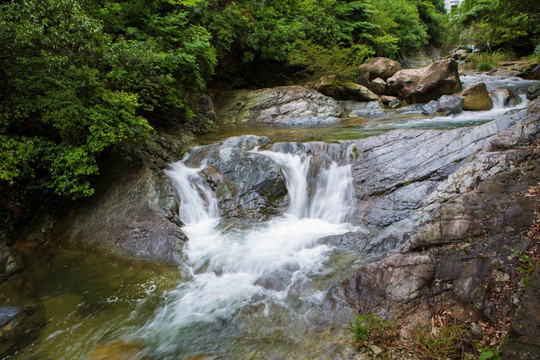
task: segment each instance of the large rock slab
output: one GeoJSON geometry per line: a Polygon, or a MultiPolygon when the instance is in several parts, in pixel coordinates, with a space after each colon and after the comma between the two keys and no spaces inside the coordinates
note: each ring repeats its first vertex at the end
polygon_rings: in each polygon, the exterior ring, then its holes
{"type": "Polygon", "coordinates": [[[304,125],[323,124],[335,122],[342,113],[342,109],[335,100],[316,91],[299,86],[285,86],[274,88],[255,90],[241,90],[223,93],[216,100],[217,113],[220,123],[225,124],[254,123],[275,123],[291,125],[304,125]]]}
{"type": "Polygon", "coordinates": [[[540,136],[540,101],[536,101],[526,110],[501,117],[494,121],[477,127],[444,131],[397,131],[375,137],[343,143],[331,152],[336,156],[354,151],[359,156],[352,161],[357,199],[356,222],[363,226],[360,232],[325,238],[325,242],[357,251],[368,261],[355,275],[334,286],[328,294],[329,303],[336,309],[350,314],[355,311],[372,312],[400,316],[429,318],[431,311],[450,311],[456,317],[469,321],[487,318],[496,323],[513,311],[517,303],[513,292],[503,293],[493,290],[518,283],[515,256],[511,249],[525,249],[532,244],[523,240],[523,231],[533,224],[536,199],[525,195],[529,186],[536,185],[540,178],[540,171],[526,146],[540,136]]]}
{"type": "Polygon", "coordinates": [[[402,68],[400,63],[396,61],[387,58],[381,57],[377,57],[372,60],[365,63],[359,66],[359,70],[369,74],[369,80],[371,81],[377,78],[381,78],[382,80],[386,80],[391,77],[402,68]]]}
{"type": "Polygon", "coordinates": [[[179,201],[176,191],[162,170],[150,168],[144,164],[116,158],[103,166],[104,175],[96,186],[96,195],[80,203],[58,222],[48,237],[51,241],[58,241],[73,245],[84,246],[115,257],[162,263],[180,263],[183,259],[182,249],[187,239],[180,228],[182,224],[179,218],[179,201]]]}
{"type": "Polygon", "coordinates": [[[451,59],[436,62],[426,67],[417,69],[408,69],[399,71],[386,81],[391,91],[409,103],[426,102],[437,99],[444,95],[451,95],[460,91],[461,87],[458,71],[458,65],[456,61],[451,59]]]}

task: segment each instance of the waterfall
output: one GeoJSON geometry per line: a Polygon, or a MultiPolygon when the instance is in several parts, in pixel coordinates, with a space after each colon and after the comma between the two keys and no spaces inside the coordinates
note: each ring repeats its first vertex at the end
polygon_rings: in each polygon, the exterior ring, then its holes
{"type": "Polygon", "coordinates": [[[198,173],[201,169],[188,168],[183,162],[178,162],[171,165],[171,169],[164,172],[173,180],[181,199],[180,214],[181,220],[186,224],[194,224],[213,219],[215,219],[218,215],[217,198],[200,177],[198,173]]]}
{"type": "Polygon", "coordinates": [[[242,341],[237,332],[244,328],[258,327],[257,322],[277,316],[285,316],[288,322],[299,322],[299,329],[306,330],[305,313],[296,308],[305,302],[312,304],[322,301],[322,292],[314,288],[311,279],[315,274],[323,273],[332,247],[318,242],[322,237],[341,234],[353,230],[352,226],[343,222],[351,209],[352,180],[350,166],[339,166],[326,160],[318,164],[311,155],[296,155],[264,151],[260,153],[272,158],[283,170],[290,200],[287,213],[260,224],[239,225],[219,218],[216,197],[198,173],[205,167],[193,169],[180,162],[172,165],[167,174],[174,182],[181,199],[180,217],[185,224],[183,230],[189,238],[185,248],[190,275],[189,279],[164,295],[165,303],[156,313],[153,319],[135,333],[136,339],[144,339],[150,352],[161,359],[177,358],[178,354],[189,355],[226,348],[233,345],[223,342],[224,338],[242,341]]]}
{"type": "Polygon", "coordinates": [[[333,223],[343,223],[353,207],[353,190],[351,165],[340,166],[334,161],[325,161],[325,164],[318,164],[311,155],[283,153],[267,151],[261,151],[260,153],[270,158],[280,165],[284,173],[289,194],[289,204],[288,213],[299,218],[312,218],[321,219],[333,223]]]}

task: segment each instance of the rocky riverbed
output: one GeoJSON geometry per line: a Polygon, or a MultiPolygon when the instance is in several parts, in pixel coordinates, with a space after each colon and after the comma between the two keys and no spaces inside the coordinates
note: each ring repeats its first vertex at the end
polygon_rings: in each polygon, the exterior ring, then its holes
{"type": "MultiPolygon", "coordinates": [[[[234,225],[235,232],[288,214],[291,204],[290,176],[283,161],[264,152],[311,159],[306,172],[307,204],[314,205],[321,174],[334,167],[349,168],[352,179],[347,198],[354,201],[354,209],[347,211],[344,221],[352,227],[312,243],[330,248],[332,254],[324,260],[325,275],[318,274],[312,285],[294,283],[295,267],[256,277],[252,286],[264,292],[286,290],[287,311],[305,311],[310,303],[326,316],[309,316],[305,324],[291,322],[309,332],[334,328],[349,321],[357,313],[374,313],[383,318],[399,318],[409,323],[429,321],[432,316],[444,312],[486,333],[497,324],[505,325],[519,308],[502,353],[507,358],[533,359],[539,348],[534,334],[535,316],[534,303],[538,274],[532,276],[526,290],[520,274],[520,256],[534,248],[536,240],[525,233],[537,220],[538,197],[528,191],[540,181],[536,140],[540,132],[540,99],[508,111],[509,103],[490,113],[464,113],[443,118],[450,124],[463,115],[482,118],[477,126],[423,130],[407,125],[413,116],[414,124],[437,123],[442,115],[425,115],[423,106],[397,111],[384,108],[378,100],[371,105],[329,98],[312,90],[299,87],[285,87],[263,91],[226,93],[218,101],[216,114],[228,123],[259,122],[285,125],[340,126],[338,116],[348,115],[348,126],[382,128],[383,135],[329,142],[283,142],[270,137],[242,136],[195,148],[182,164],[196,169],[202,185],[212,191],[225,233],[234,225]]],[[[157,158],[145,157],[143,162],[117,158],[110,162],[107,173],[99,182],[97,196],[66,211],[55,219],[44,217],[21,236],[16,244],[1,252],[3,276],[15,282],[23,266],[22,254],[44,246],[81,248],[116,258],[179,266],[186,282],[194,274],[184,273],[187,256],[185,248],[190,242],[181,208],[188,208],[167,166],[180,152],[165,139],[163,149],[169,148],[171,154],[157,158]]],[[[44,325],[42,305],[9,302],[10,308],[0,308],[4,321],[3,336],[14,338],[5,327],[33,319],[27,323],[37,339],[44,325]]],[[[255,302],[252,309],[240,311],[240,319],[258,318],[260,303],[255,302]]],[[[94,347],[122,335],[110,334],[100,339],[93,337],[94,347]]],[[[22,351],[21,342],[6,346],[5,352],[22,351]]],[[[281,319],[277,327],[286,327],[286,311],[274,313],[281,319]]],[[[520,91],[509,89],[508,97],[520,101],[520,91]]],[[[137,343],[125,352],[143,354],[137,349],[145,344],[137,343]]],[[[346,353],[346,348],[331,351],[335,359],[346,353]]],[[[246,321],[246,328],[260,335],[258,327],[246,321]]],[[[200,265],[195,273],[212,267],[211,262],[200,265]]],[[[320,353],[301,356],[321,356],[329,351],[325,344],[320,353]]],[[[42,334],[55,338],[49,328],[42,334]]],[[[219,277],[226,269],[212,270],[219,277]]],[[[489,339],[480,334],[480,342],[489,339]]],[[[277,329],[267,330],[276,336],[277,329]]],[[[219,352],[215,357],[228,358],[219,352]]],[[[410,102],[416,95],[407,95],[410,102]]]]}

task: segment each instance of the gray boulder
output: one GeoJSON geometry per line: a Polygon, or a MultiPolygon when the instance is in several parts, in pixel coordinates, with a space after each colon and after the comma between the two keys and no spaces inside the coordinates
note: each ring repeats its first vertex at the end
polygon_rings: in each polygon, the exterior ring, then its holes
{"type": "Polygon", "coordinates": [[[360,116],[368,116],[372,117],[383,116],[386,112],[378,101],[371,101],[369,102],[356,103],[358,104],[350,113],[351,115],[360,116]]]}
{"type": "Polygon", "coordinates": [[[191,167],[200,167],[203,161],[206,165],[200,174],[207,182],[216,194],[221,216],[227,218],[231,217],[255,221],[266,220],[268,216],[282,213],[287,201],[287,191],[284,178],[278,165],[267,157],[252,151],[255,147],[264,145],[269,142],[267,138],[247,135],[228,139],[219,144],[202,147],[192,150],[185,164],[191,167]]]}
{"type": "Polygon", "coordinates": [[[335,122],[342,113],[342,109],[335,100],[316,91],[299,86],[286,86],[274,88],[255,90],[241,90],[223,93],[216,99],[217,115],[221,124],[258,123],[275,123],[293,125],[302,125],[325,124],[335,122]]]}
{"type": "Polygon", "coordinates": [[[464,101],[463,97],[455,95],[444,95],[437,100],[436,114],[437,113],[446,115],[457,114],[463,111],[464,101]]]}

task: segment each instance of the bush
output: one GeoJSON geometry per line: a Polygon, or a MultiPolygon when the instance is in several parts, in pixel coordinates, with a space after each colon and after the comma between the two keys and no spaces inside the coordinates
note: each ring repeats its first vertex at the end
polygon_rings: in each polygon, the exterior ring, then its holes
{"type": "Polygon", "coordinates": [[[324,47],[307,40],[301,40],[296,42],[297,48],[297,52],[291,56],[290,63],[304,67],[307,71],[317,76],[332,75],[337,75],[343,79],[352,79],[358,71],[358,66],[372,53],[369,48],[361,45],[354,47],[342,47],[335,43],[328,47],[324,47]]]}
{"type": "Polygon", "coordinates": [[[488,62],[480,62],[476,67],[477,70],[485,72],[485,71],[489,71],[494,67],[488,62]]]}

